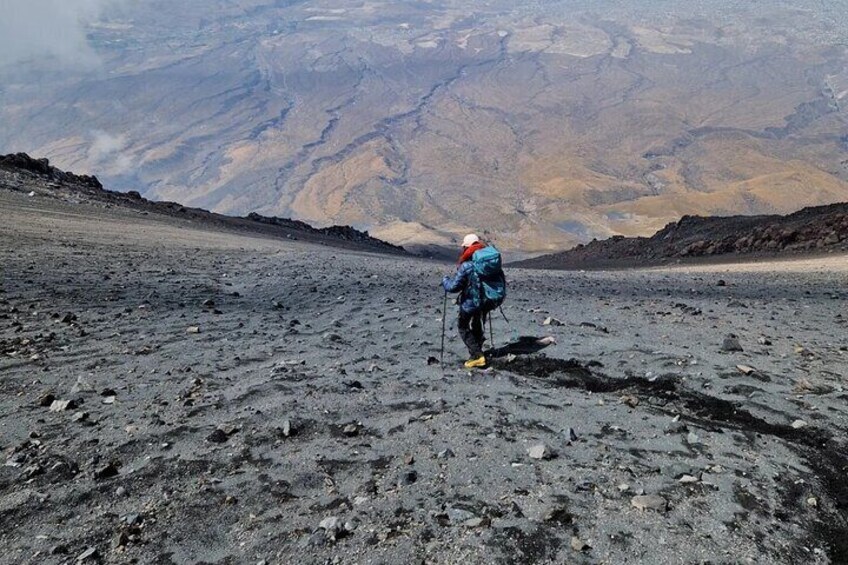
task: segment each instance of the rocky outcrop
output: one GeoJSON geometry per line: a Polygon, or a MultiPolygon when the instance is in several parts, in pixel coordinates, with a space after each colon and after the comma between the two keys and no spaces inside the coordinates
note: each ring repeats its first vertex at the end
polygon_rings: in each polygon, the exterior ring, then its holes
{"type": "Polygon", "coordinates": [[[640,266],[662,264],[670,261],[703,260],[714,258],[730,259],[738,257],[772,257],[813,253],[848,251],[848,202],[824,206],[807,208],[790,215],[711,217],[685,216],[677,222],[671,223],[650,238],[627,238],[620,236],[601,241],[596,240],[568,251],[520,262],[516,266],[535,268],[566,269],[640,266]]]}
{"type": "Polygon", "coordinates": [[[26,171],[63,183],[67,183],[84,186],[95,189],[104,189],[99,180],[95,176],[83,175],[78,175],[60,170],[50,164],[47,158],[36,159],[31,157],[25,153],[15,153],[17,154],[0,155],[0,168],[12,171],[26,171]]]}
{"type": "Polygon", "coordinates": [[[251,221],[264,224],[278,226],[320,234],[341,240],[360,243],[364,243],[398,251],[403,251],[402,247],[393,245],[384,241],[375,238],[369,235],[367,231],[361,231],[349,226],[339,226],[337,225],[324,228],[315,228],[304,222],[296,220],[274,217],[268,217],[255,213],[251,213],[246,218],[251,221]]]}

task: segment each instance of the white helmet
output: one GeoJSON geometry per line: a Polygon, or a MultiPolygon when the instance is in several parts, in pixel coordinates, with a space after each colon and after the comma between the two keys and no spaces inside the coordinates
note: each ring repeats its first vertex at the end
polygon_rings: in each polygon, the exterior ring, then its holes
{"type": "Polygon", "coordinates": [[[480,242],[480,238],[475,234],[467,234],[464,239],[462,245],[463,248],[467,248],[476,243],[480,242]]]}

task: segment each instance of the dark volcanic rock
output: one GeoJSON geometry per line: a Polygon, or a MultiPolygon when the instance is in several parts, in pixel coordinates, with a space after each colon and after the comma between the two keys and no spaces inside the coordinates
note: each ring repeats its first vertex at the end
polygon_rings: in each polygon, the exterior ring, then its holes
{"type": "MultiPolygon", "coordinates": [[[[651,237],[626,238],[618,235],[603,241],[596,240],[567,251],[514,263],[513,266],[548,269],[579,269],[654,265],[674,261],[717,258],[752,257],[771,257],[848,250],[848,202],[823,206],[806,208],[790,215],[710,217],[684,216],[677,222],[671,223],[651,237]]],[[[719,281],[719,286],[724,286],[725,281],[719,281]]]]}
{"type": "Polygon", "coordinates": [[[256,213],[252,213],[247,216],[247,219],[257,223],[283,227],[309,233],[317,233],[341,240],[360,243],[365,243],[384,249],[402,252],[403,248],[372,237],[366,232],[357,230],[349,226],[333,226],[325,228],[315,228],[301,221],[274,217],[267,217],[256,213]]]}
{"type": "Polygon", "coordinates": [[[50,165],[49,160],[45,158],[39,159],[35,159],[24,153],[16,153],[18,154],[0,155],[0,168],[11,170],[22,170],[41,175],[60,182],[75,184],[95,189],[103,189],[102,185],[96,177],[85,175],[78,175],[71,173],[62,171],[50,165]]]}
{"type": "Polygon", "coordinates": [[[740,343],[739,339],[734,335],[731,334],[724,338],[722,346],[722,351],[729,352],[741,352],[744,350],[740,343]]]}
{"type": "Polygon", "coordinates": [[[119,474],[119,470],[117,466],[112,463],[109,463],[97,469],[94,474],[95,479],[99,480],[103,480],[115,477],[119,474]]]}

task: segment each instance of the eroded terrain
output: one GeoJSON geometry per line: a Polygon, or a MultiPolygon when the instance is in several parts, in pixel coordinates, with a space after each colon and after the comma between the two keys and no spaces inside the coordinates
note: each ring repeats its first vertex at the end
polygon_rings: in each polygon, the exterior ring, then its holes
{"type": "Polygon", "coordinates": [[[442,0],[427,3],[251,0],[237,3],[160,0],[139,5],[120,2],[86,30],[99,64],[95,70],[65,65],[45,70],[30,62],[2,70],[0,150],[50,157],[62,168],[97,175],[109,186],[226,213],[294,217],[322,225],[349,224],[398,244],[449,243],[456,233],[489,229],[505,248],[526,252],[552,251],[608,235],[649,235],[684,214],[714,215],[780,213],[848,199],[845,108],[848,86],[845,47],[848,25],[845,2],[716,2],[692,3],[592,1],[537,2],[442,0]]]}

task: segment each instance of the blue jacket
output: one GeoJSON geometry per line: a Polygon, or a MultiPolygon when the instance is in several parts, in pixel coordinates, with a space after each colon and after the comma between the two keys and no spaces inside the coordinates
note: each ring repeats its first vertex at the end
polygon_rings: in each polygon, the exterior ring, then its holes
{"type": "Polygon", "coordinates": [[[460,306],[461,310],[467,313],[473,313],[479,309],[471,295],[470,289],[473,280],[472,278],[474,271],[473,263],[470,260],[461,264],[453,277],[445,276],[442,282],[442,285],[445,291],[451,293],[460,292],[460,306]]]}

